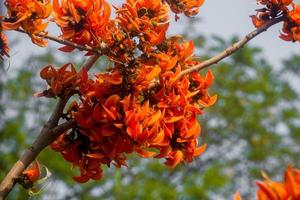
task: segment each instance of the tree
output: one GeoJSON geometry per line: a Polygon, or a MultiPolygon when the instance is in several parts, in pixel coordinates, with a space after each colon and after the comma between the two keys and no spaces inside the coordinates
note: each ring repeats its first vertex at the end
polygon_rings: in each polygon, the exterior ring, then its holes
{"type": "MultiPolygon", "coordinates": [[[[57,69],[50,64],[41,70],[41,78],[46,80],[50,88],[35,96],[58,97],[59,101],[52,115],[35,142],[16,164],[1,185],[1,195],[5,197],[17,180],[24,185],[24,180],[30,183],[35,181],[26,168],[34,159],[41,150],[50,144],[54,150],[61,152],[65,159],[74,165],[80,167],[80,175],[73,178],[79,182],[85,182],[91,179],[99,179],[102,175],[99,164],[114,164],[118,167],[125,164],[124,152],[129,153],[134,151],[143,157],[151,157],[155,154],[167,159],[166,164],[173,167],[183,161],[189,162],[204,151],[205,145],[197,147],[197,138],[200,128],[195,116],[202,113],[204,108],[211,106],[216,101],[216,96],[208,95],[207,90],[212,83],[213,76],[209,70],[204,77],[194,72],[211,66],[240,49],[250,40],[274,24],[284,21],[284,33],[280,36],[286,40],[297,40],[297,23],[298,7],[289,10],[290,1],[258,1],[267,8],[260,10],[253,20],[258,29],[251,33],[222,52],[203,62],[190,58],[194,45],[190,42],[181,41],[178,37],[165,38],[168,21],[167,15],[168,5],[158,1],[154,4],[143,2],[136,4],[130,2],[117,10],[118,21],[108,20],[109,8],[107,3],[94,5],[90,12],[86,12],[85,3],[72,3],[59,5],[58,1],[53,2],[54,14],[57,24],[61,27],[65,41],[43,33],[44,25],[41,19],[48,18],[50,11],[50,2],[38,2],[32,1],[33,5],[27,16],[19,19],[17,14],[20,4],[14,6],[14,1],[7,1],[9,16],[3,20],[2,25],[3,29],[12,29],[29,34],[33,42],[44,47],[47,38],[65,44],[61,50],[69,52],[76,48],[94,54],[81,71],[77,72],[72,64],[66,64],[57,69]],[[108,73],[98,73],[96,81],[88,78],[87,71],[96,61],[100,57],[99,53],[106,55],[114,67],[107,69],[108,73]],[[64,107],[70,96],[78,94],[79,98],[64,113],[64,107]],[[152,9],[158,9],[160,18],[153,18],[156,13],[147,13],[152,9]],[[31,13],[36,13],[41,6],[45,6],[33,18],[31,13]],[[57,126],[60,118],[66,121],[57,126]],[[71,19],[65,18],[66,15],[73,15],[71,19]],[[152,22],[146,24],[145,17],[152,22]],[[71,25],[68,20],[74,22],[76,26],[71,25]],[[25,178],[20,180],[20,174],[25,178]],[[65,12],[68,8],[72,12],[65,12]],[[130,14],[137,16],[131,18],[130,14]]],[[[260,88],[261,84],[250,85],[241,84],[244,88],[238,95],[244,96],[243,92],[251,93],[255,89],[274,96],[274,101],[261,100],[264,105],[260,108],[254,100],[253,105],[263,110],[282,100],[269,90],[269,87],[276,86],[278,91],[289,91],[288,100],[296,97],[292,90],[284,82],[267,84],[265,88],[260,88]]],[[[251,72],[251,68],[245,67],[255,65],[250,54],[256,51],[245,47],[246,53],[236,54],[233,64],[240,64],[245,65],[243,69],[251,72]]],[[[250,148],[255,147],[263,142],[265,148],[272,148],[268,140],[271,132],[265,131],[266,140],[259,134],[245,134],[246,139],[250,141],[250,148]]],[[[198,10],[191,4],[187,4],[184,8],[173,2],[168,2],[175,13],[183,12],[187,15],[193,15],[198,10]]],[[[254,151],[254,155],[248,155],[255,162],[264,161],[267,156],[254,151]]],[[[258,61],[260,65],[264,66],[260,72],[264,77],[271,74],[270,69],[264,61],[258,61]]],[[[233,104],[244,109],[243,105],[233,98],[238,94],[232,94],[233,104]]],[[[208,181],[210,175],[223,166],[217,165],[212,171],[207,171],[208,181]]],[[[119,179],[116,174],[115,185],[115,190],[118,191],[119,179]]],[[[252,127],[256,124],[248,120],[244,126],[252,127]]],[[[238,115],[224,106],[225,111],[231,113],[233,117],[238,115]]],[[[7,55],[8,49],[2,47],[2,54],[7,55]]],[[[258,125],[256,130],[261,131],[265,126],[258,125]]],[[[207,121],[220,118],[217,114],[207,121]]],[[[242,83],[241,71],[236,70],[242,83]]],[[[221,177],[212,184],[222,182],[221,177]]],[[[231,66],[224,63],[224,69],[231,66]]],[[[217,127],[224,125],[217,122],[217,127]]],[[[4,38],[2,44],[7,44],[4,38]]],[[[263,118],[265,114],[257,116],[263,118]]],[[[200,1],[198,7],[204,2],[200,1]]]]}

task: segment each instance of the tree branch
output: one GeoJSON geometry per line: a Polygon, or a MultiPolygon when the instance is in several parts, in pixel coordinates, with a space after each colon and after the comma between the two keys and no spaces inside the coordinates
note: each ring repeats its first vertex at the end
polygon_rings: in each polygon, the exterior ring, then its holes
{"type": "Polygon", "coordinates": [[[180,72],[174,80],[174,82],[179,79],[183,77],[183,76],[196,71],[199,71],[217,63],[227,57],[231,55],[240,49],[251,40],[257,36],[261,33],[265,31],[270,27],[278,23],[283,21],[286,17],[282,16],[269,21],[262,26],[253,31],[245,36],[244,38],[237,42],[233,44],[222,52],[207,60],[197,65],[190,68],[188,68],[180,72]]]}
{"type": "MultiPolygon", "coordinates": [[[[20,158],[14,165],[6,176],[3,180],[0,185],[0,200],[5,199],[16,183],[16,180],[18,177],[38,155],[42,150],[53,142],[57,137],[63,133],[76,125],[74,120],[67,121],[59,125],[58,124],[62,114],[65,106],[69,99],[69,96],[64,98],[60,98],[51,116],[42,129],[39,135],[33,143],[25,152],[20,158]]],[[[100,56],[100,53],[90,57],[84,66],[88,70],[91,68],[100,56]]]]}
{"type": "MultiPolygon", "coordinates": [[[[97,53],[101,54],[101,50],[97,49],[98,48],[93,48],[89,46],[85,46],[72,42],[68,40],[62,39],[54,36],[48,35],[42,33],[38,33],[34,35],[37,36],[41,38],[46,38],[46,39],[54,41],[61,44],[73,47],[82,51],[88,51],[97,53]]],[[[19,28],[18,29],[14,30],[18,32],[28,34],[25,31],[19,28]]]]}

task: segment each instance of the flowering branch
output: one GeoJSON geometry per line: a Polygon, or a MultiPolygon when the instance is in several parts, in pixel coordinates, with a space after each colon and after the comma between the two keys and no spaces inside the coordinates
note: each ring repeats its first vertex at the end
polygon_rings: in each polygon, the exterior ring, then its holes
{"type": "MultiPolygon", "coordinates": [[[[75,126],[75,121],[73,120],[67,121],[59,125],[57,125],[63,113],[65,106],[69,99],[69,95],[68,97],[60,98],[51,116],[42,129],[39,135],[33,143],[20,158],[11,169],[3,180],[0,185],[0,200],[6,199],[5,198],[13,188],[16,183],[16,180],[18,177],[38,155],[41,151],[49,145],[61,134],[75,126]]],[[[90,69],[100,56],[98,53],[89,59],[84,66],[88,71],[90,69]]]]}
{"type": "Polygon", "coordinates": [[[275,18],[267,22],[263,25],[245,36],[244,38],[237,42],[233,44],[229,47],[220,53],[205,61],[201,63],[190,68],[188,68],[180,72],[175,79],[175,81],[190,73],[204,69],[218,63],[218,62],[231,55],[240,49],[251,40],[257,36],[261,33],[265,31],[272,26],[283,21],[284,21],[285,17],[283,16],[281,17],[275,18]]]}

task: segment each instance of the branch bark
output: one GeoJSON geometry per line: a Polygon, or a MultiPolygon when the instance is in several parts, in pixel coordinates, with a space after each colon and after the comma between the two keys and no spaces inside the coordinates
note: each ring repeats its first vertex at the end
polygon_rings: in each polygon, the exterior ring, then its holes
{"type": "MultiPolygon", "coordinates": [[[[66,104],[70,97],[60,98],[51,116],[42,129],[39,135],[33,143],[25,152],[20,158],[14,165],[3,180],[0,185],[0,200],[4,200],[16,184],[16,180],[18,177],[38,155],[41,151],[53,142],[57,137],[63,133],[76,125],[74,120],[67,121],[59,125],[58,124],[66,104]]],[[[100,56],[100,54],[97,54],[91,57],[90,57],[88,61],[83,66],[88,70],[91,68],[100,56]]]]}
{"type": "MultiPolygon", "coordinates": [[[[42,33],[38,33],[34,35],[37,36],[41,38],[43,38],[54,41],[61,44],[73,47],[79,50],[84,51],[88,51],[101,54],[101,50],[97,49],[98,48],[93,48],[89,46],[85,46],[72,42],[68,40],[62,39],[51,35],[47,35],[42,33]]],[[[14,30],[18,32],[28,34],[25,31],[19,28],[19,29],[14,30]]]]}
{"type": "Polygon", "coordinates": [[[280,22],[284,21],[285,17],[283,16],[271,20],[266,23],[262,26],[260,27],[248,34],[243,38],[239,41],[233,44],[222,52],[207,60],[197,65],[190,68],[188,68],[180,72],[174,80],[174,82],[179,79],[188,74],[197,71],[199,71],[217,63],[227,57],[231,55],[240,49],[251,40],[272,26],[280,22]]]}

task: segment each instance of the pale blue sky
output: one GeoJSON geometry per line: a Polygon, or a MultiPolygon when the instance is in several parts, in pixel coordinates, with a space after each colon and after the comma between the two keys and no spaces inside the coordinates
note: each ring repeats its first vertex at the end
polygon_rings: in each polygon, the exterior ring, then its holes
{"type": "MultiPolygon", "coordinates": [[[[255,14],[255,10],[260,6],[257,5],[255,0],[206,0],[206,1],[199,13],[201,20],[198,25],[198,31],[208,35],[213,34],[218,34],[225,38],[229,38],[233,35],[237,35],[241,37],[252,31],[254,28],[249,17],[251,15],[255,14]]],[[[277,65],[280,60],[288,57],[292,53],[299,54],[300,46],[300,42],[296,43],[288,42],[281,40],[278,36],[280,32],[281,25],[276,25],[270,28],[267,32],[263,33],[249,43],[263,47],[265,56],[272,64],[277,65]]],[[[295,0],[296,3],[300,3],[300,0],[295,0]]]]}

